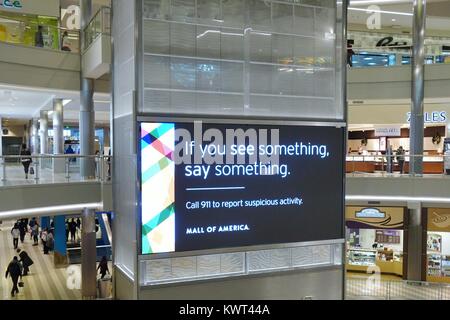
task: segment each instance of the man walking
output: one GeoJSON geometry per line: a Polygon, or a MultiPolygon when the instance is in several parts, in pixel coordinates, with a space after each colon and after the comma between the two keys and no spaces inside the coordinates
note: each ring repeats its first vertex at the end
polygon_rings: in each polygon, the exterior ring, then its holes
{"type": "Polygon", "coordinates": [[[13,241],[14,249],[17,249],[20,235],[20,230],[18,224],[16,223],[11,231],[12,237],[13,237],[13,241]]]}
{"type": "Polygon", "coordinates": [[[9,274],[10,275],[13,283],[13,287],[11,293],[12,297],[14,297],[15,293],[19,293],[18,284],[19,277],[21,277],[22,276],[21,267],[17,257],[15,256],[11,262],[10,262],[6,271],[5,278],[7,279],[9,274]]]}
{"type": "Polygon", "coordinates": [[[34,264],[33,260],[30,258],[26,251],[20,250],[22,249],[17,249],[17,253],[19,254],[20,260],[19,262],[22,263],[23,269],[23,276],[27,276],[29,271],[29,267],[34,264]]]}

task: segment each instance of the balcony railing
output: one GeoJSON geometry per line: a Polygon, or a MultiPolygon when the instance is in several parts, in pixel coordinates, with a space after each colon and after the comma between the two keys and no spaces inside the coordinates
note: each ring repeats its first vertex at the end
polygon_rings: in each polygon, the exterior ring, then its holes
{"type": "Polygon", "coordinates": [[[411,175],[410,170],[410,164],[414,159],[415,161],[422,160],[423,162],[423,175],[441,176],[445,176],[450,173],[446,169],[450,169],[450,155],[407,155],[399,156],[395,154],[389,155],[346,155],[346,170],[347,174],[358,175],[368,175],[366,174],[381,176],[411,175]]]}
{"type": "Polygon", "coordinates": [[[74,155],[43,155],[21,156],[0,156],[0,186],[13,186],[35,184],[45,184],[92,181],[103,182],[111,180],[112,157],[99,155],[88,156],[74,155]],[[95,163],[95,176],[88,178],[81,176],[81,161],[91,161],[95,163]],[[32,159],[29,169],[27,178],[25,172],[25,167],[21,160],[32,159]]]}
{"type": "Polygon", "coordinates": [[[26,21],[7,16],[0,15],[0,42],[3,42],[31,47],[41,48],[69,52],[78,53],[80,46],[80,35],[78,30],[71,30],[50,25],[40,24],[34,22],[26,21]],[[40,26],[42,30],[38,30],[40,26]]]}
{"type": "Polygon", "coordinates": [[[111,35],[111,11],[109,7],[101,7],[93,17],[84,30],[84,37],[83,50],[87,50],[92,43],[101,35],[111,35]]]}
{"type": "Polygon", "coordinates": [[[420,282],[420,281],[382,280],[379,275],[373,275],[367,278],[365,277],[347,277],[346,284],[346,299],[351,300],[450,300],[450,285],[442,283],[420,282]]]}

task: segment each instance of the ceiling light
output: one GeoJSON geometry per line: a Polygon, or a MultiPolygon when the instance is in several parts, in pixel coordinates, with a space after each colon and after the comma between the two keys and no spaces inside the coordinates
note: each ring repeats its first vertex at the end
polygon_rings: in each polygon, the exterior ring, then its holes
{"type": "Polygon", "coordinates": [[[394,18],[390,21],[395,22],[396,22],[396,19],[394,18]]]}
{"type": "Polygon", "coordinates": [[[349,7],[348,10],[357,11],[361,11],[369,13],[381,13],[397,15],[412,16],[413,16],[413,13],[399,12],[392,11],[378,10],[374,10],[359,8],[349,7]]]}
{"type": "Polygon", "coordinates": [[[64,99],[63,102],[63,106],[65,106],[71,102],[73,101],[70,99],[64,99]]]}

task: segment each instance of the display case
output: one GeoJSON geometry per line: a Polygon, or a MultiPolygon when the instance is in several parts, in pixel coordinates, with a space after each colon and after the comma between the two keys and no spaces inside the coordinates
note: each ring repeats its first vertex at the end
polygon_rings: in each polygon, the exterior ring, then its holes
{"type": "Polygon", "coordinates": [[[350,265],[363,266],[375,266],[376,264],[376,258],[377,252],[376,250],[358,249],[349,249],[348,252],[348,264],[350,265]]]}
{"type": "Polygon", "coordinates": [[[430,276],[434,276],[438,277],[441,276],[441,255],[435,254],[428,254],[427,259],[427,274],[430,276]]]}
{"type": "Polygon", "coordinates": [[[450,256],[441,256],[441,275],[445,277],[450,277],[450,256]]]}

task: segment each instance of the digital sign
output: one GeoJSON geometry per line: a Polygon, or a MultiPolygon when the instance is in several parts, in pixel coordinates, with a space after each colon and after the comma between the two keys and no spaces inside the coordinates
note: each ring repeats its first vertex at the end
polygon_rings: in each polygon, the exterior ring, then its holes
{"type": "Polygon", "coordinates": [[[343,238],[343,203],[344,199],[343,182],[344,128],[309,126],[285,126],[189,122],[165,123],[141,122],[140,127],[140,165],[141,190],[140,199],[142,232],[141,253],[146,254],[177,252],[276,244],[339,239],[343,238]]]}

